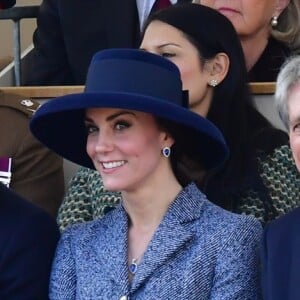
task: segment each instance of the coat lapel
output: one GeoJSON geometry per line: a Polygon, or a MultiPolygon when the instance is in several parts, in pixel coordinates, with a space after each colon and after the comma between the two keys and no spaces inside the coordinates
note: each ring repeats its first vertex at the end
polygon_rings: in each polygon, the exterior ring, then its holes
{"type": "MultiPolygon", "coordinates": [[[[112,212],[104,226],[106,229],[104,233],[102,229],[100,233],[95,232],[95,240],[92,244],[94,245],[96,254],[98,258],[98,264],[101,269],[101,273],[105,274],[107,282],[111,283],[112,286],[119,290],[120,294],[126,295],[129,289],[127,254],[128,250],[128,220],[127,215],[121,204],[112,212]],[[103,253],[107,253],[106,257],[104,257],[103,253]]],[[[103,229],[103,224],[101,226],[103,229]]]]}
{"type": "Polygon", "coordinates": [[[191,225],[193,220],[199,217],[202,212],[202,207],[201,194],[195,186],[191,185],[179,194],[170,207],[154,235],[142,259],[137,272],[134,277],[132,284],[132,293],[136,290],[155,272],[159,272],[159,268],[166,264],[168,260],[175,256],[184,246],[192,241],[194,236],[194,232],[191,225]],[[195,191],[198,195],[198,197],[193,197],[195,191]]]}
{"type": "Polygon", "coordinates": [[[136,274],[132,283],[132,293],[136,290],[155,272],[159,272],[159,268],[162,266],[173,256],[187,243],[193,239],[193,234],[186,227],[170,222],[161,225],[155,234],[143,258],[136,274]]]}
{"type": "Polygon", "coordinates": [[[189,243],[193,241],[194,233],[193,220],[198,219],[202,213],[203,194],[192,184],[181,191],[169,208],[162,221],[156,231],[143,257],[131,284],[131,289],[128,274],[128,217],[122,205],[119,206],[101,222],[101,232],[94,231],[94,240],[92,244],[98,260],[98,265],[102,270],[100,272],[106,276],[106,279],[109,284],[119,290],[120,294],[126,295],[129,290],[135,291],[148,280],[154,272],[159,272],[159,269],[171,259],[189,243]],[[106,257],[103,253],[107,253],[106,257]]]}

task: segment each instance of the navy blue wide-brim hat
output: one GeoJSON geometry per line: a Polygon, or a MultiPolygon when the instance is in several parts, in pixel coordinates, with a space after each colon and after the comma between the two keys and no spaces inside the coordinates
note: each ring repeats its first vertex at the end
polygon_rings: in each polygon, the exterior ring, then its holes
{"type": "Polygon", "coordinates": [[[193,146],[195,152],[203,162],[206,168],[213,168],[224,162],[228,155],[228,149],[223,136],[216,126],[208,120],[189,110],[186,95],[182,90],[182,84],[179,70],[173,63],[162,57],[141,50],[127,49],[112,49],[101,51],[95,54],[91,62],[88,72],[84,93],[66,95],[49,101],[41,106],[34,115],[30,123],[30,127],[33,135],[49,148],[65,158],[83,166],[95,168],[86,151],[87,134],[84,122],[86,108],[118,108],[139,111],[180,124],[187,134],[194,137],[193,146]]]}

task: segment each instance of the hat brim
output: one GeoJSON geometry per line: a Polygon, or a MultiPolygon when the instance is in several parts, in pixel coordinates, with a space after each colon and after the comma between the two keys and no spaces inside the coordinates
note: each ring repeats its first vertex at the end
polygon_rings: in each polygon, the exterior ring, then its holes
{"type": "Polygon", "coordinates": [[[212,168],[221,164],[228,156],[228,149],[221,133],[211,122],[186,108],[180,106],[167,101],[152,97],[130,93],[99,92],[95,93],[86,92],[84,93],[67,95],[49,101],[41,106],[35,114],[30,123],[30,128],[35,137],[39,139],[46,146],[65,158],[73,162],[86,167],[94,169],[94,166],[86,151],[86,142],[87,138],[86,129],[84,124],[85,112],[86,108],[115,108],[126,109],[144,112],[179,124],[187,131],[188,135],[194,137],[193,145],[199,156],[206,168],[212,168]]]}

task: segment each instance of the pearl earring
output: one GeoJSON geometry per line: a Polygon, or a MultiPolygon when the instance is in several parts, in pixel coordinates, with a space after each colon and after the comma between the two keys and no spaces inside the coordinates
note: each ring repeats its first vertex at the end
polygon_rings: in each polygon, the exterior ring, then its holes
{"type": "Polygon", "coordinates": [[[216,79],[211,79],[209,83],[210,86],[215,87],[217,86],[218,82],[216,79]]]}
{"type": "Polygon", "coordinates": [[[163,156],[167,158],[170,156],[171,152],[171,151],[170,147],[167,146],[163,148],[162,151],[163,156]]]}
{"type": "Polygon", "coordinates": [[[277,26],[278,24],[278,16],[273,16],[271,20],[271,25],[273,28],[277,26]]]}

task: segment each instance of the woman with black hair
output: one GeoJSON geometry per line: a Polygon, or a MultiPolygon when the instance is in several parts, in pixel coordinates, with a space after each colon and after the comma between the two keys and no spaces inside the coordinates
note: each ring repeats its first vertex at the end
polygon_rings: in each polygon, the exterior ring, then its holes
{"type": "MultiPolygon", "coordinates": [[[[168,58],[180,68],[183,84],[183,88],[189,91],[189,103],[191,110],[205,116],[220,128],[225,137],[230,149],[230,157],[226,164],[205,174],[199,174],[198,184],[213,202],[231,211],[253,215],[259,219],[262,223],[266,223],[299,205],[300,185],[300,179],[292,158],[288,143],[288,136],[283,132],[273,127],[257,110],[253,105],[247,82],[247,73],[242,49],[237,35],[230,21],[215,10],[196,4],[174,5],[151,16],[145,26],[141,48],[168,58]]],[[[104,189],[99,176],[86,169],[80,169],[76,176],[72,180],[68,191],[60,210],[58,220],[62,229],[70,224],[97,218],[116,205],[119,200],[119,195],[109,193],[104,189]]]]}

